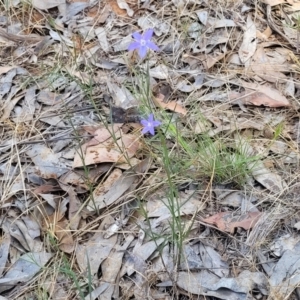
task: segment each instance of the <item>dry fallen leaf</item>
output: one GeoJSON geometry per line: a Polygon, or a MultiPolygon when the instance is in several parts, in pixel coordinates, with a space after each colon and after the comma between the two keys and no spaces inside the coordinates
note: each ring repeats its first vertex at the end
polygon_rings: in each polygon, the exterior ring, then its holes
{"type": "Polygon", "coordinates": [[[202,295],[207,293],[212,285],[218,282],[218,276],[207,270],[200,270],[196,272],[184,271],[182,271],[178,272],[177,283],[178,287],[189,292],[189,293],[197,295],[202,295]]]}
{"type": "Polygon", "coordinates": [[[157,97],[153,97],[153,101],[156,106],[159,107],[173,111],[181,114],[185,116],[187,113],[186,109],[179,104],[175,101],[171,101],[167,103],[164,103],[163,100],[160,99],[165,97],[160,95],[157,97]]]}
{"type": "Polygon", "coordinates": [[[126,250],[134,238],[131,234],[126,237],[125,242],[121,245],[117,245],[115,248],[110,254],[111,259],[106,260],[103,262],[101,267],[103,272],[103,279],[108,282],[114,283],[114,280],[118,274],[122,265],[122,260],[124,252],[120,250],[126,250]]]}
{"type": "Polygon", "coordinates": [[[122,176],[122,172],[120,169],[116,168],[115,168],[108,176],[104,182],[102,180],[99,184],[95,189],[93,192],[93,200],[103,195],[108,192],[111,187],[115,182],[117,180],[122,176]]]}
{"type": "Polygon", "coordinates": [[[135,135],[131,134],[123,134],[120,129],[121,124],[115,124],[112,126],[107,128],[103,126],[91,128],[85,128],[85,130],[94,135],[95,135],[93,139],[81,146],[81,150],[78,150],[75,155],[73,164],[73,168],[81,167],[84,165],[93,165],[99,163],[110,162],[119,163],[127,163],[129,159],[133,157],[141,145],[139,141],[139,137],[135,135]]]}
{"type": "Polygon", "coordinates": [[[287,185],[280,175],[275,172],[273,172],[264,166],[263,162],[259,161],[252,165],[250,163],[249,168],[251,171],[252,175],[255,179],[257,181],[269,190],[274,193],[278,193],[282,192],[287,189],[287,185]]]}
{"type": "Polygon", "coordinates": [[[246,32],[245,30],[243,41],[238,53],[239,53],[240,60],[244,63],[246,63],[249,59],[255,52],[256,48],[256,27],[251,18],[251,17],[250,13],[247,18],[246,32]]]}
{"type": "Polygon", "coordinates": [[[57,238],[59,242],[59,249],[66,253],[71,253],[73,252],[75,248],[75,244],[70,230],[66,230],[67,226],[68,228],[69,223],[64,217],[63,219],[56,223],[55,226],[54,230],[57,238]]]}
{"type": "Polygon", "coordinates": [[[285,3],[288,1],[284,0],[262,0],[262,2],[271,6],[275,6],[279,4],[285,3]]]}
{"type": "Polygon", "coordinates": [[[42,247],[42,242],[38,239],[34,238],[31,234],[33,232],[29,232],[28,225],[24,222],[21,220],[17,220],[11,224],[10,229],[10,235],[16,239],[24,249],[34,252],[38,252],[42,251],[43,245],[42,247]]]}
{"type": "Polygon", "coordinates": [[[237,100],[243,103],[244,104],[249,104],[257,106],[262,106],[260,105],[277,108],[278,107],[286,107],[291,105],[289,103],[283,95],[282,97],[283,101],[278,101],[273,98],[270,97],[263,93],[259,92],[250,92],[246,91],[241,93],[234,92],[230,94],[231,101],[232,100],[237,100]]]}
{"type": "Polygon", "coordinates": [[[101,48],[102,48],[104,52],[108,52],[109,50],[109,42],[108,42],[105,28],[104,28],[98,27],[100,28],[95,29],[95,33],[98,39],[99,44],[101,48]]]}
{"type": "Polygon", "coordinates": [[[109,255],[111,251],[114,247],[117,241],[117,235],[111,237],[107,239],[103,237],[105,232],[106,227],[114,221],[113,216],[106,216],[99,226],[96,231],[86,242],[78,244],[76,248],[76,257],[78,265],[82,272],[86,272],[89,270],[92,277],[96,276],[100,265],[109,255]]]}
{"type": "Polygon", "coordinates": [[[9,290],[13,287],[21,283],[26,283],[36,275],[47,263],[51,258],[54,254],[43,251],[44,252],[29,252],[22,255],[18,259],[11,267],[5,275],[5,276],[0,279],[0,294],[7,290],[9,290]]]}
{"type": "Polygon", "coordinates": [[[59,6],[59,5],[67,3],[66,2],[66,0],[42,0],[44,1],[36,0],[32,0],[32,4],[34,8],[44,10],[59,6]]]}
{"type": "Polygon", "coordinates": [[[113,12],[117,15],[121,17],[127,17],[127,13],[125,9],[126,8],[120,8],[120,6],[118,4],[116,0],[109,0],[109,2],[108,2],[113,12]]]}
{"type": "Polygon", "coordinates": [[[215,225],[222,231],[233,233],[235,229],[235,228],[240,227],[244,228],[246,230],[253,228],[263,213],[259,212],[250,212],[237,216],[233,216],[232,212],[222,212],[207,218],[203,219],[203,222],[205,222],[209,224],[213,224],[215,225]]]}
{"type": "Polygon", "coordinates": [[[72,234],[70,229],[68,229],[69,224],[68,220],[64,217],[59,214],[61,213],[55,213],[50,216],[47,217],[43,222],[43,226],[44,230],[48,232],[57,238],[58,242],[58,245],[59,249],[66,253],[72,253],[75,248],[75,245],[72,234]]]}
{"type": "Polygon", "coordinates": [[[124,0],[116,0],[118,5],[120,9],[125,9],[129,17],[132,17],[134,13],[134,11],[129,7],[128,3],[124,0]]]}
{"type": "Polygon", "coordinates": [[[84,127],[84,130],[94,136],[90,141],[85,144],[87,146],[92,146],[97,145],[106,141],[110,138],[111,138],[112,133],[117,136],[119,137],[119,131],[121,127],[121,124],[115,124],[112,126],[107,127],[103,126],[96,127],[94,126],[90,127],[88,126],[84,127]]]}
{"type": "Polygon", "coordinates": [[[294,11],[296,11],[300,10],[300,3],[296,0],[260,0],[264,3],[271,6],[271,7],[274,6],[281,4],[288,4],[284,7],[288,7],[290,10],[294,11]]]}
{"type": "Polygon", "coordinates": [[[258,29],[256,32],[257,36],[257,38],[262,40],[263,41],[267,41],[272,34],[272,31],[270,27],[269,26],[262,32],[261,33],[258,29]]]}
{"type": "Polygon", "coordinates": [[[37,171],[36,173],[40,176],[44,178],[57,178],[68,171],[68,169],[60,157],[60,154],[54,153],[51,149],[44,145],[37,144],[32,146],[26,153],[30,157],[34,163],[36,167],[37,171]]]}
{"type": "MultiPolygon", "coordinates": [[[[226,18],[221,19],[210,17],[207,20],[207,24],[206,24],[210,31],[217,28],[230,27],[235,27],[236,25],[234,21],[230,19],[224,19],[226,18]]],[[[198,16],[199,18],[199,15],[198,16]]]]}
{"type": "Polygon", "coordinates": [[[0,272],[1,278],[3,273],[6,269],[7,260],[9,256],[9,251],[11,244],[11,238],[9,234],[5,234],[1,239],[0,250],[1,255],[0,258],[0,272]]]}
{"type": "Polygon", "coordinates": [[[203,63],[205,67],[207,70],[213,67],[217,62],[221,60],[225,57],[226,53],[216,53],[215,55],[209,54],[210,55],[205,55],[205,60],[203,60],[203,63]]]}
{"type": "Polygon", "coordinates": [[[299,247],[299,243],[297,249],[290,250],[286,250],[276,264],[272,269],[270,273],[269,281],[270,287],[270,299],[293,299],[289,296],[291,296],[296,286],[299,286],[300,282],[300,276],[299,272],[300,264],[299,247]]]}
{"type": "Polygon", "coordinates": [[[278,90],[266,84],[262,85],[251,83],[246,82],[242,80],[237,81],[233,81],[237,84],[244,87],[246,91],[241,93],[237,92],[232,92],[228,95],[232,101],[236,100],[244,104],[250,104],[258,106],[262,105],[272,107],[289,107],[290,104],[286,97],[281,94],[278,90]]]}
{"type": "Polygon", "coordinates": [[[78,227],[81,217],[79,213],[79,208],[80,210],[81,203],[75,191],[75,187],[73,187],[70,185],[66,185],[61,182],[60,183],[61,189],[68,193],[69,199],[69,208],[68,213],[69,227],[71,230],[75,230],[79,228],[78,227]]]}
{"type": "Polygon", "coordinates": [[[109,162],[120,163],[126,163],[130,158],[134,156],[137,151],[140,147],[140,144],[137,136],[130,134],[124,134],[115,142],[113,138],[109,139],[109,140],[97,145],[91,146],[86,147],[83,153],[83,157],[81,157],[80,151],[76,153],[73,164],[73,168],[81,167],[85,165],[93,165],[99,163],[109,162]]]}
{"type": "Polygon", "coordinates": [[[161,18],[158,18],[153,15],[155,14],[142,14],[142,15],[138,20],[138,26],[142,28],[143,31],[145,31],[149,28],[153,28],[154,32],[156,36],[161,36],[162,34],[166,35],[168,34],[170,29],[170,24],[167,22],[163,22],[165,21],[161,18]]]}
{"type": "Polygon", "coordinates": [[[36,43],[41,41],[43,39],[41,36],[35,35],[17,35],[10,33],[6,32],[4,29],[0,28],[0,37],[2,37],[8,40],[10,40],[16,42],[32,43],[36,43]]]}
{"type": "MultiPolygon", "coordinates": [[[[287,81],[287,77],[281,72],[280,72],[283,68],[282,63],[276,64],[270,61],[269,60],[264,48],[260,46],[257,49],[251,60],[250,64],[249,69],[253,71],[256,75],[269,82],[275,83],[278,82],[285,82],[287,81]]],[[[285,70],[288,69],[288,66],[285,66],[285,70]]]]}
{"type": "Polygon", "coordinates": [[[110,205],[118,203],[122,198],[125,192],[129,189],[134,189],[138,184],[141,178],[140,174],[141,175],[145,173],[151,165],[151,160],[145,159],[131,169],[128,170],[122,173],[122,176],[114,174],[113,176],[106,185],[105,190],[108,189],[108,192],[100,191],[99,194],[95,193],[94,196],[97,196],[93,200],[89,202],[89,206],[86,208],[91,211],[99,210],[110,205]],[[119,178],[115,181],[113,181],[115,176],[119,178]],[[110,186],[111,182],[113,184],[110,186]]]}
{"type": "MultiPolygon", "coordinates": [[[[103,24],[104,24],[108,17],[110,13],[111,9],[111,8],[109,4],[106,4],[104,8],[101,11],[100,16],[99,13],[99,7],[97,6],[92,7],[88,10],[87,15],[89,17],[94,18],[92,19],[97,18],[98,23],[103,24]]],[[[81,1],[83,0],[79,0],[81,1]]]]}

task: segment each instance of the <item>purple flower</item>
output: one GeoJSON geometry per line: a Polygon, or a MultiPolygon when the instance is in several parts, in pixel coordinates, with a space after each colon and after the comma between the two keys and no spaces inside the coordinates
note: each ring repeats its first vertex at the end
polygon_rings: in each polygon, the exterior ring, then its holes
{"type": "Polygon", "coordinates": [[[153,114],[150,114],[147,121],[146,119],[141,120],[141,123],[143,126],[142,134],[144,134],[148,132],[153,135],[155,134],[154,129],[156,127],[160,125],[161,123],[160,121],[154,120],[154,118],[153,114]]]}
{"type": "Polygon", "coordinates": [[[159,51],[159,50],[158,46],[154,44],[151,40],[153,33],[153,29],[148,29],[148,30],[141,35],[141,34],[137,32],[133,33],[133,38],[134,36],[135,41],[130,44],[128,48],[129,51],[138,49],[138,53],[141,58],[143,58],[146,56],[148,49],[151,49],[155,51],[159,51]]]}

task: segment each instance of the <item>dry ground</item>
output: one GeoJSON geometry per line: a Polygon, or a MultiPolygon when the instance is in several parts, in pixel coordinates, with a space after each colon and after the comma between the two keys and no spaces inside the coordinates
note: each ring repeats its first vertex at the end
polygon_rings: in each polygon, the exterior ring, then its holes
{"type": "Polygon", "coordinates": [[[299,144],[300,136],[299,113],[300,82],[300,2],[296,0],[227,1],[191,0],[75,0],[0,0],[0,70],[1,132],[0,155],[1,188],[0,299],[220,299],[231,300],[256,299],[300,299],[300,219],[299,144]],[[152,40],[161,50],[149,51],[146,58],[141,59],[136,51],[127,51],[134,32],[142,33],[151,28],[155,31],[152,40]],[[161,122],[154,135],[142,134],[140,121],[151,113],[161,122]]]}

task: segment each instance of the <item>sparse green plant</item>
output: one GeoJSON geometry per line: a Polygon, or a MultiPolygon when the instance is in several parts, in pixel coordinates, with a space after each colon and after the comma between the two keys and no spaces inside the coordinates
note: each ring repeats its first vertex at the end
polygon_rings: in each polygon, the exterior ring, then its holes
{"type": "Polygon", "coordinates": [[[61,274],[67,277],[74,286],[74,293],[78,294],[79,299],[86,299],[85,296],[88,292],[89,294],[92,290],[92,279],[90,266],[88,259],[87,272],[87,281],[82,279],[83,278],[78,278],[78,274],[74,271],[70,263],[70,261],[66,254],[59,249],[58,240],[51,235],[48,235],[49,239],[48,240],[51,246],[56,254],[56,259],[54,264],[48,267],[50,268],[49,273],[56,273],[55,276],[61,274]],[[55,264],[58,263],[58,265],[55,264]]]}
{"type": "Polygon", "coordinates": [[[211,177],[211,175],[216,183],[233,183],[240,187],[246,180],[251,172],[249,168],[249,162],[251,164],[260,158],[257,156],[249,156],[248,152],[245,148],[242,141],[240,141],[236,144],[232,146],[232,142],[224,139],[213,139],[210,137],[203,135],[198,142],[198,168],[199,172],[202,176],[211,177]]]}

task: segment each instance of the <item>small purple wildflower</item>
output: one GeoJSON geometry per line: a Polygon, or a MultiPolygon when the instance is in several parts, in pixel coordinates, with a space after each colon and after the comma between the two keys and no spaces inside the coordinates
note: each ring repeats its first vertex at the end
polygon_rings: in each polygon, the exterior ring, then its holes
{"type": "Polygon", "coordinates": [[[155,133],[154,128],[162,124],[160,123],[162,122],[155,120],[153,114],[150,114],[147,121],[146,119],[141,120],[141,123],[143,126],[142,134],[146,134],[148,132],[152,135],[156,134],[155,133]]]}
{"type": "Polygon", "coordinates": [[[136,40],[130,44],[128,48],[129,51],[138,49],[138,53],[141,58],[143,58],[146,56],[148,49],[151,49],[155,51],[159,51],[159,49],[157,45],[151,41],[151,40],[153,33],[153,29],[148,29],[148,30],[141,35],[141,34],[137,32],[133,33],[133,38],[136,40]]]}

